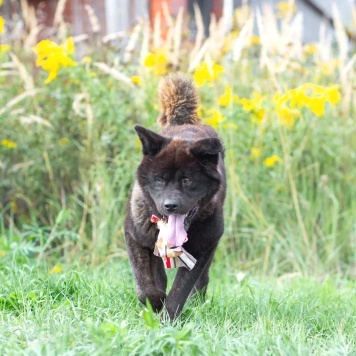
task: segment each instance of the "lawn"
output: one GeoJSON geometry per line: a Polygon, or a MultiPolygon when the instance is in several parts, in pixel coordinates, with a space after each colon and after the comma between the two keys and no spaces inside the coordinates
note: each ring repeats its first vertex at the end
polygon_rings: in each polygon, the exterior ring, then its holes
{"type": "MultiPolygon", "coordinates": [[[[142,22],[122,37],[109,40],[95,36],[72,38],[65,23],[60,23],[49,40],[38,42],[30,29],[16,38],[16,21],[1,26],[0,75],[0,354],[11,355],[24,354],[103,355],[112,354],[295,355],[356,355],[356,307],[355,286],[356,226],[356,140],[355,53],[345,29],[338,27],[333,42],[302,43],[301,28],[293,7],[276,20],[270,11],[262,12],[257,19],[247,5],[235,13],[233,29],[227,34],[219,23],[212,23],[210,38],[204,39],[198,31],[195,41],[190,38],[183,18],[172,18],[165,37],[159,36],[160,30],[142,22]],[[206,124],[213,126],[224,141],[228,186],[225,208],[225,232],[215,257],[206,301],[195,299],[188,302],[181,317],[171,326],[137,302],[125,247],[123,224],[127,199],[141,155],[140,143],[132,127],[136,124],[158,131],[157,87],[161,77],[173,71],[187,72],[196,85],[201,99],[198,114],[206,124]],[[258,23],[257,37],[253,23],[258,23]]],[[[33,14],[23,12],[25,24],[34,24],[33,14]]]]}
{"type": "Polygon", "coordinates": [[[261,278],[250,275],[238,276],[217,263],[213,267],[211,275],[212,279],[206,301],[196,300],[189,301],[180,320],[173,325],[161,323],[158,317],[137,303],[128,261],[115,258],[93,268],[76,264],[67,264],[51,270],[43,263],[27,260],[20,263],[8,257],[0,266],[2,284],[0,288],[0,353],[4,355],[22,354],[101,355],[115,354],[126,355],[161,355],[165,354],[180,355],[255,355],[268,354],[291,355],[355,355],[356,305],[355,282],[339,276],[302,277],[297,275],[283,275],[278,278],[261,278]]]}

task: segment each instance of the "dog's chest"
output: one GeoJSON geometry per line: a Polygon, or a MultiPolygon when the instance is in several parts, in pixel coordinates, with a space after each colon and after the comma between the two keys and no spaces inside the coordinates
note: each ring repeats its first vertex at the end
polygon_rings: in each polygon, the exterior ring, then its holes
{"type": "Polygon", "coordinates": [[[140,240],[140,243],[145,246],[153,249],[157,238],[158,232],[157,225],[152,223],[150,219],[154,209],[149,207],[147,204],[147,201],[137,181],[136,181],[133,188],[130,203],[131,216],[132,222],[135,228],[138,233],[135,237],[140,240]]]}

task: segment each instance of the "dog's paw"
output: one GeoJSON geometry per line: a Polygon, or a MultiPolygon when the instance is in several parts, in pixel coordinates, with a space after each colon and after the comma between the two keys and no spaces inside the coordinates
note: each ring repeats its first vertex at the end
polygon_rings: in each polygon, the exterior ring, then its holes
{"type": "Polygon", "coordinates": [[[142,304],[146,305],[147,299],[151,305],[153,310],[158,313],[162,310],[166,298],[166,294],[162,291],[158,290],[154,291],[145,293],[139,293],[138,298],[142,304]]]}

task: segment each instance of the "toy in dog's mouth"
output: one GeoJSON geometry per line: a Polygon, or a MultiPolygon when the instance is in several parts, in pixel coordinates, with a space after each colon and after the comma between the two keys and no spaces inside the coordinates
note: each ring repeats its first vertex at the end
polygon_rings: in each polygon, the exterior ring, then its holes
{"type": "Polygon", "coordinates": [[[182,246],[187,240],[187,231],[191,223],[199,208],[197,203],[188,214],[182,215],[170,215],[161,219],[154,215],[151,216],[151,222],[157,224],[159,231],[156,244],[155,245],[154,254],[162,258],[165,268],[175,268],[184,266],[189,270],[195,267],[196,259],[185,250],[182,246]]]}
{"type": "Polygon", "coordinates": [[[162,220],[152,215],[151,221],[155,223],[160,222],[159,226],[160,232],[160,236],[166,241],[167,245],[172,247],[181,246],[187,241],[187,232],[195,215],[198,212],[199,206],[197,203],[187,214],[181,215],[176,215],[172,214],[167,216],[163,216],[162,220]]]}

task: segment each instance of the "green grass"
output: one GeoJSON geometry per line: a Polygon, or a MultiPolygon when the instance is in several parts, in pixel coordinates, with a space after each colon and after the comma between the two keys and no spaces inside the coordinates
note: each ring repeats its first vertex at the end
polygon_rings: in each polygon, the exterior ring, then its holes
{"type": "Polygon", "coordinates": [[[222,265],[217,263],[212,267],[211,282],[206,301],[190,300],[185,307],[182,317],[173,325],[160,323],[158,317],[142,307],[136,299],[128,260],[112,259],[96,267],[66,264],[60,273],[49,274],[47,265],[31,260],[17,262],[9,257],[0,264],[0,355],[108,355],[112,354],[129,355],[268,355],[355,355],[356,305],[355,282],[338,276],[324,276],[320,278],[305,278],[289,276],[265,279],[248,276],[239,282],[234,273],[222,269],[222,265]]]}

